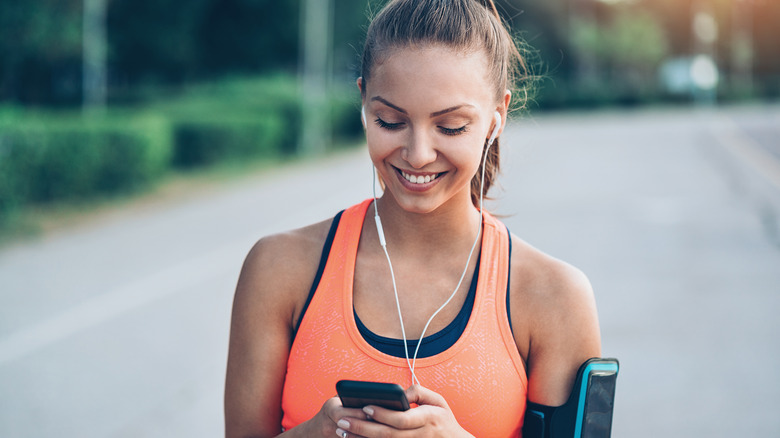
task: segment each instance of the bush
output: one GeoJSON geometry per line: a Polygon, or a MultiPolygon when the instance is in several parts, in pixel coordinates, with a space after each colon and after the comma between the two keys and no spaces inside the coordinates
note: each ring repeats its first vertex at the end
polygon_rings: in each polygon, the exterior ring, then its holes
{"type": "Polygon", "coordinates": [[[170,130],[165,120],[155,116],[111,117],[91,120],[71,115],[64,116],[36,114],[19,117],[6,117],[0,121],[0,222],[8,218],[16,207],[23,204],[86,198],[98,195],[136,190],[150,183],[160,176],[169,165],[171,154],[170,130]]]}
{"type": "Polygon", "coordinates": [[[273,76],[268,78],[246,79],[229,79],[214,83],[192,86],[184,90],[179,98],[154,105],[156,109],[168,115],[171,120],[175,144],[173,161],[176,166],[187,167],[208,165],[220,162],[265,156],[275,156],[293,153],[296,149],[300,127],[299,104],[296,78],[288,76],[273,76]]]}
{"type": "MultiPolygon", "coordinates": [[[[150,102],[139,108],[111,109],[104,117],[84,118],[80,112],[59,113],[23,112],[17,108],[0,105],[0,226],[9,219],[17,208],[26,204],[81,199],[137,190],[154,181],[173,166],[187,168],[211,165],[223,162],[289,155],[296,152],[301,130],[301,108],[296,77],[280,75],[266,78],[224,80],[219,82],[188,87],[177,97],[150,102]]],[[[338,142],[351,141],[362,134],[359,112],[359,93],[345,90],[332,95],[328,103],[333,137],[338,142]]]]}
{"type": "Polygon", "coordinates": [[[346,90],[333,96],[330,100],[330,110],[331,124],[333,139],[337,142],[345,141],[349,142],[362,137],[363,133],[363,128],[360,117],[360,96],[356,90],[346,90]]]}
{"type": "Polygon", "coordinates": [[[280,146],[286,128],[280,114],[266,113],[253,118],[248,115],[223,115],[205,118],[193,117],[180,117],[173,122],[174,140],[174,157],[173,164],[180,167],[187,167],[207,165],[225,161],[233,161],[251,158],[276,156],[280,154],[280,146]]]}

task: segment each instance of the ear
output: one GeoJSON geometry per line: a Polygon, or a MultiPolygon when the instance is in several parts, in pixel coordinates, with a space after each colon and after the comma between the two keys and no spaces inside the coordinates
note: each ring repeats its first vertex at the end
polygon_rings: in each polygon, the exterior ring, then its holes
{"type": "Polygon", "coordinates": [[[504,94],[502,99],[498,106],[494,109],[501,115],[502,125],[499,131],[498,137],[500,136],[504,129],[508,118],[508,113],[509,107],[511,100],[511,91],[507,89],[504,94]]]}

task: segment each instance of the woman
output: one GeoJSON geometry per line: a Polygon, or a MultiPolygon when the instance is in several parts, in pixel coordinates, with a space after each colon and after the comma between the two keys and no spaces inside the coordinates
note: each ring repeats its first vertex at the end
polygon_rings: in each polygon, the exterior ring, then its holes
{"type": "Polygon", "coordinates": [[[384,190],[381,196],[346,209],[335,218],[297,230],[261,239],[247,256],[237,288],[234,305],[226,386],[226,434],[230,437],[368,437],[391,436],[484,437],[520,435],[527,400],[554,407],[566,402],[578,366],[586,359],[600,355],[600,338],[593,293],[582,272],[529,246],[481,208],[482,199],[499,169],[498,141],[510,106],[512,73],[523,62],[491,0],[395,0],[388,3],[369,26],[358,87],[363,101],[363,119],[370,156],[384,190]],[[401,383],[413,408],[402,413],[368,405],[363,409],[346,409],[335,395],[335,382],[344,379],[401,383]]]}

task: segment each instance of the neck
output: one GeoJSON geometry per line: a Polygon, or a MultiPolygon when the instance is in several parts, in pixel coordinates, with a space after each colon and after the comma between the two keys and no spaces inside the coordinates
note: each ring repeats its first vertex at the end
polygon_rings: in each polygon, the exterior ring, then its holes
{"type": "Polygon", "coordinates": [[[466,246],[470,246],[477,236],[480,218],[479,211],[472,205],[468,196],[463,196],[464,200],[454,199],[431,212],[425,213],[415,213],[406,211],[398,205],[390,194],[384,194],[377,201],[377,205],[388,244],[402,250],[439,251],[460,251],[466,246]]]}

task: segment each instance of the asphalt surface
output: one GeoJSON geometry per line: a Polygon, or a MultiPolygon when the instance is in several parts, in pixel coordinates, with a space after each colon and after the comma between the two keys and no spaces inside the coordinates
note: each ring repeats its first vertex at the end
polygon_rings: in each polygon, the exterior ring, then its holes
{"type": "MultiPolygon", "coordinates": [[[[780,105],[707,110],[667,109],[585,114],[541,115],[513,122],[501,140],[505,167],[492,207],[516,235],[586,271],[596,291],[605,355],[621,359],[613,432],[614,437],[780,437],[780,256],[780,105]]],[[[222,396],[232,294],[244,255],[260,236],[321,220],[371,195],[371,171],[364,148],[313,162],[285,166],[248,179],[162,203],[153,203],[0,249],[0,437],[210,437],[223,435],[222,396]]]]}

